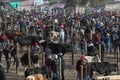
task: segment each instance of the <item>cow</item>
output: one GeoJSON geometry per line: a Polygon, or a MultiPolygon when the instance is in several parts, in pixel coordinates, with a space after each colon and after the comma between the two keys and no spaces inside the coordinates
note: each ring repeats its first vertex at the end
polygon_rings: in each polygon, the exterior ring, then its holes
{"type": "Polygon", "coordinates": [[[6,31],[5,32],[5,33],[10,41],[11,42],[14,38],[14,37],[18,36],[22,36],[26,34],[21,33],[23,32],[17,31],[8,30],[6,31]]]}
{"type": "Polygon", "coordinates": [[[55,39],[59,40],[60,36],[60,33],[59,32],[51,31],[50,36],[51,41],[54,41],[55,39]]]}
{"type": "MultiPolygon", "coordinates": [[[[25,53],[20,57],[20,61],[21,61],[23,67],[24,65],[25,69],[29,64],[28,57],[28,53],[27,52],[25,53]]],[[[36,63],[39,67],[39,55],[35,55],[34,53],[30,53],[30,56],[31,60],[30,61],[33,66],[36,66],[36,63]]],[[[30,64],[30,66],[31,66],[31,65],[30,64]]]]}
{"type": "Polygon", "coordinates": [[[48,79],[44,76],[41,74],[33,74],[35,75],[31,75],[24,79],[27,80],[50,80],[48,79]]]}
{"type": "Polygon", "coordinates": [[[91,77],[93,75],[93,71],[95,71],[99,73],[100,74],[104,74],[104,76],[107,76],[111,74],[111,72],[115,71],[113,72],[117,71],[117,64],[112,64],[108,62],[93,62],[89,63],[91,64],[91,77]]]}
{"type": "Polygon", "coordinates": [[[47,76],[48,74],[48,67],[46,66],[41,66],[41,67],[29,68],[31,69],[27,68],[24,73],[25,77],[27,77],[31,75],[38,74],[42,74],[43,76],[47,76]]]}
{"type": "Polygon", "coordinates": [[[43,38],[39,36],[26,36],[28,37],[24,36],[17,36],[15,37],[14,38],[14,43],[18,43],[23,46],[29,46],[33,45],[34,42],[38,42],[43,38]]]}
{"type": "Polygon", "coordinates": [[[44,51],[46,46],[50,46],[49,47],[52,51],[53,54],[63,53],[63,56],[67,51],[68,53],[68,50],[70,46],[69,44],[65,43],[63,43],[63,44],[49,41],[42,41],[44,42],[40,42],[41,46],[43,47],[43,51],[44,51]]]}

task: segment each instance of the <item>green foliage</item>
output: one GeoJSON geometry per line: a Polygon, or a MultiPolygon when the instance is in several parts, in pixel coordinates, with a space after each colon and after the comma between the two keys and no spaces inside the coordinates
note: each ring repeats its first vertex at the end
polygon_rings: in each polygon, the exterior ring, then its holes
{"type": "Polygon", "coordinates": [[[77,5],[85,6],[88,2],[89,1],[90,1],[91,6],[97,6],[102,5],[106,3],[106,0],[71,0],[66,0],[66,3],[79,4],[77,5]]]}
{"type": "Polygon", "coordinates": [[[106,2],[106,0],[90,0],[91,6],[95,6],[93,7],[98,6],[105,4],[106,2]]]}

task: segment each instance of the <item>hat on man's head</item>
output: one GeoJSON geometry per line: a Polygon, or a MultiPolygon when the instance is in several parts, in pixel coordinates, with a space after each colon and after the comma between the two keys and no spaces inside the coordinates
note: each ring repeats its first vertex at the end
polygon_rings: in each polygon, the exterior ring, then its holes
{"type": "Polygon", "coordinates": [[[60,53],[59,52],[59,56],[62,56],[64,54],[60,53]]]}
{"type": "Polygon", "coordinates": [[[37,46],[38,44],[38,42],[34,42],[34,46],[37,46]]]}
{"type": "Polygon", "coordinates": [[[80,58],[81,60],[85,59],[85,55],[81,55],[80,58]]]}
{"type": "Polygon", "coordinates": [[[58,59],[58,55],[55,54],[53,57],[54,59],[58,59]]]}

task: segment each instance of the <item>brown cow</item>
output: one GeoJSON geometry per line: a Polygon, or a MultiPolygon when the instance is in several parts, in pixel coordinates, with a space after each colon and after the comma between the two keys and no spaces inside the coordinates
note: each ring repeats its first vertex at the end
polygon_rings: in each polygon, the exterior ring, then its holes
{"type": "Polygon", "coordinates": [[[28,76],[25,80],[50,80],[48,79],[44,76],[41,74],[36,74],[28,76]]]}
{"type": "Polygon", "coordinates": [[[10,30],[6,31],[5,32],[5,33],[11,41],[12,40],[14,40],[12,39],[16,36],[25,35],[21,32],[19,31],[15,31],[10,30]]]}

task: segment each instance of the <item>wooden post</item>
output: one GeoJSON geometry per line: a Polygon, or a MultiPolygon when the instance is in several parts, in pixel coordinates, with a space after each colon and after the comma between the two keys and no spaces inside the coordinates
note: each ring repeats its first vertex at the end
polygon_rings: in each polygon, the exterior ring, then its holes
{"type": "Polygon", "coordinates": [[[99,42],[98,46],[99,44],[99,56],[101,62],[101,44],[99,42]]]}
{"type": "Polygon", "coordinates": [[[119,47],[118,45],[118,49],[117,58],[117,75],[119,75],[119,47]]]}
{"type": "Polygon", "coordinates": [[[55,19],[52,20],[54,20],[53,23],[53,31],[55,31],[55,19]]]}
{"type": "Polygon", "coordinates": [[[81,69],[80,74],[80,79],[78,80],[83,80],[83,65],[80,65],[80,71],[81,69]]]}
{"type": "Polygon", "coordinates": [[[87,41],[85,41],[85,53],[87,56],[87,41]]]}
{"type": "Polygon", "coordinates": [[[92,40],[92,29],[90,32],[90,40],[92,40]]]}
{"type": "Polygon", "coordinates": [[[45,52],[42,52],[42,65],[45,66],[45,52]]]}
{"type": "Polygon", "coordinates": [[[59,59],[59,68],[60,80],[62,80],[62,63],[61,65],[62,61],[61,63],[61,56],[59,59]]]}
{"type": "Polygon", "coordinates": [[[73,31],[73,26],[71,26],[71,38],[70,36],[71,40],[72,52],[72,65],[74,65],[74,58],[73,45],[73,33],[72,29],[73,31]]]}
{"type": "Polygon", "coordinates": [[[16,74],[18,74],[19,70],[19,43],[16,43],[16,74]]]}
{"type": "Polygon", "coordinates": [[[73,46],[73,42],[71,42],[72,46],[71,44],[72,48],[72,65],[74,65],[74,57],[73,46]]]}
{"type": "Polygon", "coordinates": [[[31,68],[31,64],[30,53],[30,46],[27,46],[28,58],[29,68],[31,68]]]}
{"type": "Polygon", "coordinates": [[[42,41],[44,38],[44,32],[42,28],[41,33],[42,41]]]}

